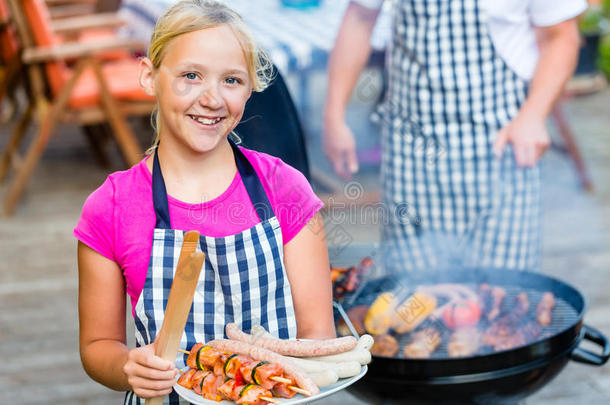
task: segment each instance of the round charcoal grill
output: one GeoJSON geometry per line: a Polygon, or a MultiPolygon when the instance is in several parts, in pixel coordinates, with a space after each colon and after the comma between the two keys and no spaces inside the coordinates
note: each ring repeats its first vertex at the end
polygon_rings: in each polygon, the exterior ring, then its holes
{"type": "MultiPolygon", "coordinates": [[[[517,293],[527,292],[530,303],[530,319],[534,319],[535,310],[542,294],[549,291],[555,295],[556,305],[552,311],[552,323],[543,329],[534,340],[522,346],[498,352],[487,346],[471,357],[449,358],[446,347],[451,331],[445,328],[440,321],[427,321],[418,327],[435,326],[441,334],[442,342],[440,347],[427,359],[406,359],[401,352],[404,345],[410,341],[409,334],[395,336],[400,344],[400,352],[394,357],[373,356],[367,375],[349,389],[359,396],[378,401],[383,399],[449,401],[453,403],[486,404],[505,404],[514,403],[530,395],[554,378],[570,360],[597,366],[603,365],[610,356],[610,345],[606,337],[598,331],[582,323],[586,307],[585,298],[574,287],[546,275],[522,271],[495,269],[484,271],[480,269],[462,269],[443,272],[435,272],[419,283],[405,278],[385,277],[368,281],[352,296],[347,297],[343,302],[349,304],[348,308],[357,305],[370,305],[381,292],[396,291],[397,286],[402,286],[404,290],[413,290],[418,284],[457,283],[476,286],[482,283],[503,287],[508,292],[503,301],[503,312],[507,312],[517,293]],[[600,347],[600,355],[579,347],[582,340],[587,340],[600,347]]],[[[484,330],[486,326],[483,322],[479,329],[484,330]]]]}

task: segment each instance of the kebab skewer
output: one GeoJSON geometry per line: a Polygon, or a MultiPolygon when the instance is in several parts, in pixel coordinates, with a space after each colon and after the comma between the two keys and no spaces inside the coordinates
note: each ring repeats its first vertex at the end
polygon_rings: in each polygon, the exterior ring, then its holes
{"type": "Polygon", "coordinates": [[[197,343],[188,351],[181,350],[181,352],[189,355],[186,364],[193,369],[211,369],[215,375],[231,378],[241,375],[245,381],[249,384],[259,385],[268,390],[275,389],[281,397],[290,398],[297,392],[305,395],[310,396],[310,392],[295,386],[296,382],[293,377],[284,375],[284,370],[279,365],[263,361],[256,361],[247,356],[229,353],[214,349],[201,343],[197,343]]]}
{"type": "Polygon", "coordinates": [[[261,387],[250,384],[245,384],[243,379],[238,378],[225,380],[224,376],[216,375],[210,369],[206,368],[205,370],[190,369],[179,378],[178,384],[188,389],[193,390],[196,394],[201,395],[206,399],[217,401],[227,399],[235,402],[238,404],[263,405],[267,403],[275,403],[280,402],[273,398],[271,392],[261,387]]]}

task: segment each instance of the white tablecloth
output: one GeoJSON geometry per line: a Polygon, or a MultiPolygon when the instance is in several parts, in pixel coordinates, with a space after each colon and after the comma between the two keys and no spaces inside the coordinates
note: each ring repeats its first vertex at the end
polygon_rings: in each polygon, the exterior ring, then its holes
{"type": "MultiPolygon", "coordinates": [[[[310,69],[320,69],[326,66],[328,55],[333,46],[341,21],[349,0],[322,0],[320,7],[302,10],[284,7],[279,0],[227,0],[228,4],[240,13],[252,31],[258,43],[267,51],[278,68],[285,73],[306,71],[310,69]]],[[[120,13],[129,21],[124,33],[133,38],[149,41],[156,19],[177,0],[123,0],[120,13]]],[[[384,11],[380,17],[374,31],[372,41],[373,48],[380,50],[384,48],[390,32],[390,14],[384,11]]]]}

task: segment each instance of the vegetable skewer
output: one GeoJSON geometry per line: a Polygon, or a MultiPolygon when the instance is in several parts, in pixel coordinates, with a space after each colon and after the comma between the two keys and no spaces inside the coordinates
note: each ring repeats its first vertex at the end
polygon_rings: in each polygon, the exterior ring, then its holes
{"type": "Polygon", "coordinates": [[[301,388],[296,386],[296,382],[293,377],[289,378],[281,376],[284,372],[280,366],[275,364],[262,361],[256,361],[246,356],[228,353],[211,348],[199,342],[192,347],[190,351],[182,350],[178,351],[189,355],[187,361],[187,365],[194,369],[201,369],[206,366],[213,369],[215,374],[235,378],[239,372],[246,382],[251,384],[260,385],[264,388],[277,391],[276,394],[281,397],[290,398],[296,393],[300,393],[307,396],[311,396],[310,392],[301,388]]]}
{"type": "Polygon", "coordinates": [[[224,376],[214,375],[210,369],[198,370],[192,368],[182,374],[178,380],[178,384],[185,388],[193,390],[196,394],[201,395],[206,399],[210,400],[219,401],[226,399],[233,401],[239,404],[262,405],[266,403],[278,403],[282,401],[273,398],[271,392],[259,386],[244,383],[243,379],[225,379],[224,376]]]}

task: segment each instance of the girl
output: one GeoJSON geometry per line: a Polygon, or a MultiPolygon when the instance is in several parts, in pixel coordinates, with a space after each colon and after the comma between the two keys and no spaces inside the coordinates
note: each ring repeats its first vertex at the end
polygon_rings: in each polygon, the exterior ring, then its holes
{"type": "MultiPolygon", "coordinates": [[[[280,338],[329,338],[334,336],[331,302],[331,287],[325,238],[318,212],[321,206],[303,175],[278,159],[236,146],[229,136],[242,117],[245,104],[253,90],[262,91],[269,82],[269,61],[256,47],[239,15],[220,3],[202,0],[185,0],[176,4],[159,20],[152,36],[147,58],[143,59],[140,80],[142,87],[159,101],[156,119],[157,138],[149,156],[129,170],[112,174],[87,200],[75,232],[78,239],[79,277],[80,349],[83,367],[93,379],[113,389],[127,391],[126,403],[144,403],[139,399],[171,394],[165,402],[178,403],[178,396],[171,390],[177,371],[175,365],[154,355],[154,339],[161,325],[184,231],[195,230],[201,232],[200,247],[206,257],[181,345],[186,351],[196,342],[223,337],[225,323],[236,322],[246,331],[258,323],[280,338]],[[136,329],[137,348],[131,350],[126,346],[125,313],[126,293],[130,296],[136,329]]],[[[179,355],[175,364],[180,368],[185,366],[185,356],[179,355]]]]}

